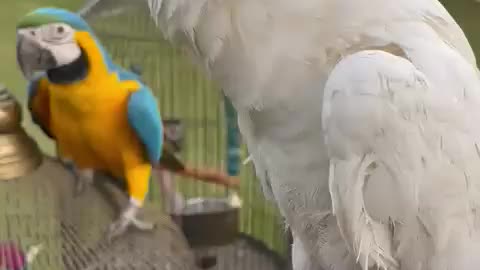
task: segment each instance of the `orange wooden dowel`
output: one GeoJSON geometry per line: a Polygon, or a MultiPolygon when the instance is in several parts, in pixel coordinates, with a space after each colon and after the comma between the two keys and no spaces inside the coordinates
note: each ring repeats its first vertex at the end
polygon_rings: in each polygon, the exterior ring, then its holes
{"type": "Polygon", "coordinates": [[[221,185],[228,187],[237,189],[239,187],[240,183],[239,179],[235,177],[231,177],[225,174],[219,172],[215,170],[208,169],[194,168],[185,166],[183,170],[178,170],[174,171],[170,170],[164,166],[159,166],[158,169],[170,171],[181,176],[190,177],[204,182],[221,185]]]}

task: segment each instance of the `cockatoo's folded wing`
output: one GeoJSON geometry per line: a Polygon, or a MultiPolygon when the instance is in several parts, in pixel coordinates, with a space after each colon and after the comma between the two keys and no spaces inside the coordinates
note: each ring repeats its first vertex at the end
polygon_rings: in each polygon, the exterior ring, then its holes
{"type": "Polygon", "coordinates": [[[480,263],[478,256],[473,256],[480,248],[479,226],[480,186],[480,88],[476,70],[459,55],[445,55],[438,63],[450,73],[440,78],[429,71],[424,74],[407,57],[400,57],[381,51],[370,50],[355,53],[342,59],[333,70],[326,85],[322,120],[331,163],[330,168],[330,189],[334,212],[338,219],[338,225],[351,250],[366,270],[365,265],[389,269],[418,269],[476,269],[480,263]]]}

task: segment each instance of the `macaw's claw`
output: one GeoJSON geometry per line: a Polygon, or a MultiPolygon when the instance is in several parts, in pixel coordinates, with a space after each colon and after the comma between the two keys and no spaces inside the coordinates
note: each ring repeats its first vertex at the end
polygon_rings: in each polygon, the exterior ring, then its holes
{"type": "Polygon", "coordinates": [[[124,234],[130,226],[138,230],[143,231],[152,231],[156,228],[155,223],[148,222],[141,220],[136,217],[139,208],[133,205],[129,205],[129,207],[124,211],[119,219],[115,221],[109,226],[107,234],[107,240],[109,244],[118,237],[124,234]]]}
{"type": "Polygon", "coordinates": [[[125,217],[121,217],[121,218],[117,220],[110,225],[108,229],[107,239],[108,243],[112,243],[113,241],[114,240],[120,236],[124,235],[130,225],[137,229],[143,231],[151,231],[155,229],[155,224],[153,223],[148,222],[139,220],[135,218],[133,218],[129,219],[125,217]]]}
{"type": "Polygon", "coordinates": [[[74,192],[74,197],[77,197],[81,195],[87,188],[87,183],[84,182],[86,181],[77,178],[76,180],[74,192]]]}
{"type": "Polygon", "coordinates": [[[132,220],[132,225],[137,229],[143,231],[150,231],[154,230],[156,226],[155,223],[151,222],[143,221],[135,218],[135,219],[132,220]]]}
{"type": "Polygon", "coordinates": [[[74,196],[76,197],[84,193],[88,186],[91,185],[94,179],[94,171],[90,169],[79,170],[74,168],[73,171],[72,169],[75,179],[75,183],[74,196]]]}

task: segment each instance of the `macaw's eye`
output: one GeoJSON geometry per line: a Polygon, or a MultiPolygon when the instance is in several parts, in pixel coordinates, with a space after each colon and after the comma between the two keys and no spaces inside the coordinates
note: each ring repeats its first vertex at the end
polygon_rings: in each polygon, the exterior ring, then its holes
{"type": "Polygon", "coordinates": [[[30,33],[33,37],[34,36],[36,35],[35,31],[31,30],[33,31],[30,31],[30,33]]]}
{"type": "Polygon", "coordinates": [[[56,43],[60,44],[64,43],[71,42],[73,33],[72,28],[65,24],[61,23],[56,23],[54,24],[47,24],[41,27],[40,30],[40,35],[36,35],[41,37],[43,41],[51,43],[56,43]]]}

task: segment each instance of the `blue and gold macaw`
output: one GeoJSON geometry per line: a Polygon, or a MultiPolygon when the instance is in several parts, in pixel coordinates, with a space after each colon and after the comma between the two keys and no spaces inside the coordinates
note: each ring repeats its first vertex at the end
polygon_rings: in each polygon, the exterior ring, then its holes
{"type": "Polygon", "coordinates": [[[17,28],[17,53],[18,63],[24,75],[30,81],[28,105],[32,118],[56,143],[59,157],[63,160],[72,162],[74,174],[78,180],[78,191],[82,191],[85,183],[91,181],[95,171],[105,172],[114,177],[126,181],[130,201],[118,220],[114,221],[110,227],[108,235],[110,239],[123,233],[130,224],[145,231],[154,228],[153,224],[137,219],[137,212],[142,207],[148,190],[152,169],[160,160],[163,142],[163,129],[157,102],[150,90],[140,81],[138,76],[114,64],[87,23],[78,15],[63,9],[51,8],[40,8],[28,14],[19,21],[17,28]]]}

